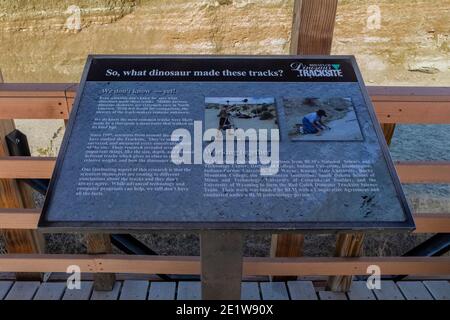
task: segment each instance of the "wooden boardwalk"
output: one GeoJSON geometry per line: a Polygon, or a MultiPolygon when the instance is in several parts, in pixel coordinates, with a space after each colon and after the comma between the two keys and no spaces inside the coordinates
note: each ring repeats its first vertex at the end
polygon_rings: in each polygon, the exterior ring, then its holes
{"type": "MultiPolygon", "coordinates": [[[[65,282],[48,282],[26,281],[19,282],[9,281],[0,281],[0,300],[175,300],[199,300],[201,296],[201,289],[200,282],[194,281],[165,282],[141,280],[117,281],[112,291],[102,292],[94,290],[92,281],[83,281],[80,289],[68,290],[65,282]]],[[[364,281],[353,281],[350,292],[344,293],[325,291],[315,288],[311,281],[267,282],[242,282],[242,300],[249,300],[450,300],[450,282],[445,280],[431,280],[429,281],[403,281],[395,283],[391,281],[382,281],[381,290],[368,290],[364,281]]]]}

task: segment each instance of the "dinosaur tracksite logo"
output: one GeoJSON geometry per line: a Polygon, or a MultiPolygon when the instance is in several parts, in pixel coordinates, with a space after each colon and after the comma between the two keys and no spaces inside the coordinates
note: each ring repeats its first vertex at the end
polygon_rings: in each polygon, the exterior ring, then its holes
{"type": "Polygon", "coordinates": [[[306,64],[299,62],[293,62],[290,66],[292,70],[298,72],[298,77],[311,78],[338,78],[343,77],[343,73],[341,69],[341,64],[306,64]]]}

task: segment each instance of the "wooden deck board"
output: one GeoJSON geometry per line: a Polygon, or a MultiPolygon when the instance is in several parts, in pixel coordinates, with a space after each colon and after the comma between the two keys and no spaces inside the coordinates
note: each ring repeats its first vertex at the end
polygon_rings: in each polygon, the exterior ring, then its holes
{"type": "Polygon", "coordinates": [[[287,283],[290,294],[292,300],[318,300],[317,294],[314,287],[313,283],[310,281],[290,281],[287,283]]]}
{"type": "Polygon", "coordinates": [[[121,281],[116,281],[115,285],[111,291],[100,291],[94,290],[92,293],[91,300],[117,300],[119,296],[122,285],[121,281]]]}
{"type": "Polygon", "coordinates": [[[423,283],[416,281],[404,281],[402,282],[398,282],[397,285],[398,287],[406,298],[408,300],[433,300],[432,296],[426,288],[423,283]]]}
{"type": "MultiPolygon", "coordinates": [[[[13,300],[103,300],[174,300],[201,300],[201,283],[189,281],[172,282],[140,280],[132,280],[116,281],[113,291],[99,291],[93,290],[93,281],[83,281],[80,289],[68,290],[64,282],[10,281],[0,281],[0,299],[13,300]]],[[[382,281],[380,290],[369,290],[364,281],[354,281],[349,292],[345,293],[328,291],[321,291],[317,292],[312,281],[304,281],[274,282],[242,282],[242,300],[332,300],[434,300],[450,300],[450,284],[448,280],[408,281],[400,281],[396,283],[392,281],[382,281]]]]}
{"type": "Polygon", "coordinates": [[[405,300],[404,296],[402,294],[399,289],[393,281],[387,280],[383,280],[385,281],[381,281],[381,289],[375,289],[373,290],[378,300],[405,300]]]}
{"type": "Polygon", "coordinates": [[[121,292],[119,300],[146,300],[147,298],[149,285],[149,281],[143,280],[125,280],[123,283],[121,292]]]}
{"type": "Polygon", "coordinates": [[[150,287],[148,298],[148,300],[174,300],[176,295],[176,282],[151,282],[150,287]]]}
{"type": "Polygon", "coordinates": [[[178,287],[177,300],[200,300],[201,298],[201,283],[199,282],[192,282],[183,281],[179,282],[178,287]]]}
{"type": "Polygon", "coordinates": [[[4,299],[4,298],[7,294],[12,286],[13,286],[14,282],[12,281],[0,281],[0,300],[4,299]]]}
{"type": "Polygon", "coordinates": [[[353,281],[350,290],[347,294],[349,300],[376,300],[373,290],[368,289],[365,281],[353,281]]]}
{"type": "Polygon", "coordinates": [[[5,299],[6,300],[31,300],[34,296],[40,285],[40,282],[36,281],[16,281],[12,287],[9,291],[5,299]]]}
{"type": "Polygon", "coordinates": [[[260,284],[262,296],[263,301],[264,300],[289,300],[289,297],[285,282],[261,282],[260,284]]]}
{"type": "Polygon", "coordinates": [[[424,281],[423,283],[432,295],[436,300],[450,300],[450,285],[449,281],[442,280],[444,281],[424,281]]]}
{"type": "Polygon", "coordinates": [[[318,293],[320,300],[347,300],[347,297],[345,293],[343,292],[322,291],[320,291],[318,292],[318,293]]]}
{"type": "Polygon", "coordinates": [[[45,282],[47,283],[42,283],[39,288],[34,297],[34,300],[60,300],[63,296],[64,293],[66,289],[66,283],[62,282],[45,282]]]}
{"type": "Polygon", "coordinates": [[[83,281],[82,280],[80,289],[66,289],[63,297],[62,300],[89,300],[93,287],[93,282],[91,281],[83,281]]]}
{"type": "Polygon", "coordinates": [[[260,285],[256,282],[243,282],[241,286],[241,300],[261,300],[261,296],[259,286],[260,285]]]}

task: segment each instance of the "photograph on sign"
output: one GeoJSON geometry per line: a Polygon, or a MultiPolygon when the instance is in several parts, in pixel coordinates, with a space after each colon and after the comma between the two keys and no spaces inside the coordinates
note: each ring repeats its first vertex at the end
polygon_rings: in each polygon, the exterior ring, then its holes
{"type": "Polygon", "coordinates": [[[292,141],[319,141],[323,140],[338,141],[353,141],[364,140],[362,135],[357,116],[350,98],[330,97],[331,98],[299,97],[294,98],[288,97],[283,98],[283,104],[286,115],[289,130],[289,136],[292,141]]]}
{"type": "Polygon", "coordinates": [[[245,130],[252,129],[256,130],[265,129],[278,129],[275,101],[273,97],[268,98],[264,97],[205,97],[205,130],[210,129],[216,129],[224,133],[228,129],[240,129],[245,130]]]}

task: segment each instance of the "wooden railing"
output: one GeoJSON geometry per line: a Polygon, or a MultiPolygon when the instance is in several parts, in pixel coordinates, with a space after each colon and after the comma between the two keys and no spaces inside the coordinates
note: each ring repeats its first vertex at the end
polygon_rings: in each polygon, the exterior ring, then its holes
{"type": "MultiPolygon", "coordinates": [[[[450,257],[370,257],[348,258],[244,258],[244,275],[366,275],[367,266],[375,264],[381,267],[383,274],[436,275],[450,275],[450,257]]],[[[83,272],[106,273],[135,273],[200,274],[200,262],[198,257],[159,256],[99,255],[17,254],[0,255],[0,272],[36,272],[65,271],[69,265],[78,265],[83,272]]],[[[450,88],[382,87],[368,87],[379,122],[383,124],[405,123],[430,124],[450,124],[450,88]]],[[[0,119],[68,119],[76,92],[77,86],[73,84],[0,84],[0,119]]],[[[7,157],[0,157],[0,179],[50,178],[55,164],[55,158],[31,157],[7,157]]],[[[402,162],[395,165],[403,184],[418,183],[450,183],[450,162],[402,162]]],[[[40,209],[0,208],[0,230],[36,230],[40,213],[40,209]]],[[[417,226],[416,233],[450,233],[450,212],[429,214],[413,214],[417,226]]]]}

